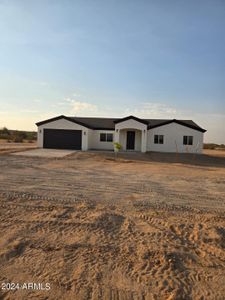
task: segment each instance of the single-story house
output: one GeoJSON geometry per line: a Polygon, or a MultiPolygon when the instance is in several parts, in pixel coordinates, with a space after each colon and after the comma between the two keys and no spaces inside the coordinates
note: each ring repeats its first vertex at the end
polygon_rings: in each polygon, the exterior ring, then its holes
{"type": "Polygon", "coordinates": [[[205,130],[191,120],[181,120],[173,119],[169,120],[157,119],[148,119],[138,118],[134,116],[130,116],[122,118],[109,118],[87,117],[69,117],[63,115],[36,123],[38,130],[38,147],[43,148],[65,149],[88,150],[114,150],[114,142],[120,143],[122,147],[122,151],[138,151],[142,152],[151,151],[166,152],[201,153],[203,146],[203,137],[205,130]]]}

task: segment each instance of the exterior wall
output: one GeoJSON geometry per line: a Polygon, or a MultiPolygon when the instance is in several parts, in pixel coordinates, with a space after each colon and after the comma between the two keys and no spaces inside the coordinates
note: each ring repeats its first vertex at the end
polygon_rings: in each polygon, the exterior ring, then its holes
{"type": "Polygon", "coordinates": [[[38,134],[37,143],[38,147],[43,148],[43,137],[44,129],[62,129],[77,130],[81,130],[82,132],[82,149],[83,151],[88,150],[88,140],[91,133],[91,131],[87,128],[78,124],[68,121],[64,119],[60,119],[55,121],[54,121],[38,126],[38,134]]]}
{"type": "MultiPolygon", "coordinates": [[[[122,149],[120,150],[124,151],[125,150],[126,152],[127,136],[127,131],[130,131],[123,129],[125,130],[120,130],[119,142],[122,146],[122,149]]],[[[131,129],[134,131],[135,131],[135,147],[134,151],[141,151],[141,139],[142,135],[140,130],[131,129]]]]}
{"type": "Polygon", "coordinates": [[[126,131],[129,130],[135,130],[136,134],[135,141],[135,150],[137,151],[146,152],[147,146],[147,125],[139,122],[133,119],[128,119],[128,120],[118,123],[115,126],[115,141],[121,143],[122,146],[125,151],[126,149],[126,131]]]}
{"type": "Polygon", "coordinates": [[[43,148],[43,129],[57,129],[82,130],[82,150],[84,151],[90,149],[109,150],[113,150],[114,146],[112,142],[100,142],[100,133],[113,133],[113,140],[122,144],[122,150],[126,150],[126,146],[127,130],[135,130],[135,151],[140,151],[144,152],[149,151],[167,152],[192,153],[201,153],[203,146],[203,137],[204,133],[175,123],[172,123],[148,130],[146,125],[135,120],[131,119],[119,123],[115,125],[115,131],[111,130],[95,130],[89,129],[84,126],[71,122],[65,119],[61,119],[54,121],[38,126],[38,147],[43,148]],[[193,136],[193,145],[183,145],[183,135],[193,136]],[[154,144],[154,134],[163,135],[164,137],[164,144],[154,144]]]}
{"type": "Polygon", "coordinates": [[[128,120],[118,123],[115,126],[115,130],[128,129],[135,129],[142,130],[147,129],[147,125],[139,122],[133,119],[128,119],[128,120]]]}
{"type": "Polygon", "coordinates": [[[188,153],[202,153],[203,143],[203,133],[199,131],[174,123],[170,123],[170,124],[162,126],[148,130],[147,137],[147,151],[169,152],[188,153]],[[154,135],[164,135],[164,144],[154,144],[154,135]],[[183,145],[183,136],[193,136],[193,145],[183,145]]]}
{"type": "Polygon", "coordinates": [[[89,141],[88,149],[92,149],[107,150],[114,150],[114,147],[113,142],[101,142],[100,139],[100,133],[112,133],[113,135],[113,139],[114,141],[115,132],[112,130],[90,130],[89,141]]]}

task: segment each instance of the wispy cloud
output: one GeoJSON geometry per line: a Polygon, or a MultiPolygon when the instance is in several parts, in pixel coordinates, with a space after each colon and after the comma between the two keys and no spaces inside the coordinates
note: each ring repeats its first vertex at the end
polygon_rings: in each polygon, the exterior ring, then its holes
{"type": "Polygon", "coordinates": [[[77,92],[78,93],[73,93],[73,96],[77,98],[83,96],[81,94],[77,92]]]}
{"type": "Polygon", "coordinates": [[[89,114],[90,113],[96,113],[97,111],[97,106],[93,104],[86,102],[84,102],[76,100],[69,98],[66,99],[66,100],[70,105],[72,109],[71,108],[71,112],[76,114],[80,113],[84,113],[85,112],[89,114]]]}
{"type": "Polygon", "coordinates": [[[140,104],[138,108],[131,108],[125,109],[125,114],[128,115],[136,115],[140,117],[147,118],[175,118],[178,113],[178,110],[175,108],[171,106],[166,105],[162,103],[152,102],[144,102],[140,104]]]}

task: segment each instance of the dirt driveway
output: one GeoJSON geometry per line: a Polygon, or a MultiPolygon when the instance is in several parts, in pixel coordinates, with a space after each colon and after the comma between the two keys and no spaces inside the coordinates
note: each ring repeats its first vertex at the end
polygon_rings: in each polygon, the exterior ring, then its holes
{"type": "Polygon", "coordinates": [[[140,157],[133,162],[132,156],[122,155],[116,162],[112,155],[76,152],[75,154],[64,158],[43,158],[6,155],[0,157],[0,270],[0,283],[13,283],[42,283],[43,289],[0,289],[0,299],[105,299],[127,300],[150,299],[223,299],[225,292],[224,280],[225,272],[225,157],[186,157],[182,163],[182,157],[153,154],[150,158],[140,157]],[[50,283],[51,290],[44,289],[46,283],[50,283]]]}

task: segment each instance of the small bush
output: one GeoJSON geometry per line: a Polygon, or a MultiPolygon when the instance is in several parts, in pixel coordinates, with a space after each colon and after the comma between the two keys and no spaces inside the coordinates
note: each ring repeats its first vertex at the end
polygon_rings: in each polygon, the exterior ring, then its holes
{"type": "Polygon", "coordinates": [[[13,137],[13,141],[17,143],[22,143],[24,138],[24,134],[21,132],[15,132],[13,137]]]}
{"type": "Polygon", "coordinates": [[[204,144],[203,148],[206,149],[208,149],[212,150],[216,148],[217,146],[218,148],[218,145],[213,143],[207,143],[209,144],[204,144]]]}
{"type": "Polygon", "coordinates": [[[23,142],[23,138],[21,136],[17,136],[12,140],[16,143],[22,143],[23,142]]]}

